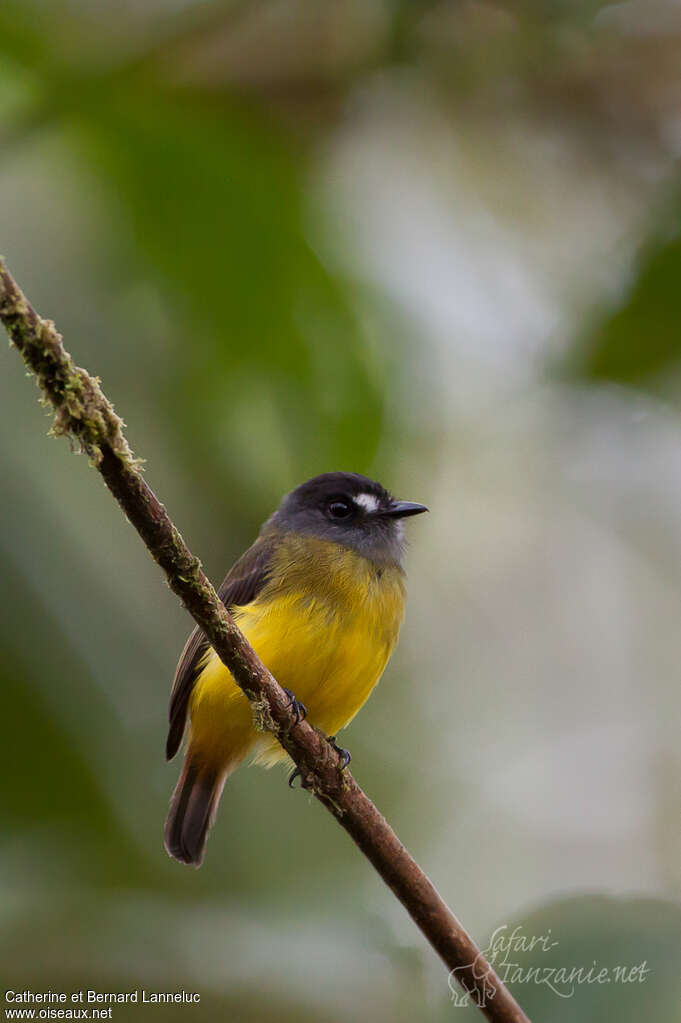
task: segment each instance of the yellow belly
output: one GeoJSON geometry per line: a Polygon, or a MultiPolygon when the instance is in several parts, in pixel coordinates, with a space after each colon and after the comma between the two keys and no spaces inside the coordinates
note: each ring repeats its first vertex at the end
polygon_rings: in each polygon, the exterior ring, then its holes
{"type": "MultiPolygon", "coordinates": [[[[309,722],[334,735],[355,716],[380,678],[397,639],[404,608],[404,588],[399,568],[377,569],[360,556],[345,550],[340,558],[336,546],[308,539],[305,543],[305,564],[301,566],[301,550],[282,552],[279,570],[257,600],[236,611],[235,618],[244,634],[279,683],[306,705],[309,722]],[[310,544],[317,545],[310,554],[310,544]]],[[[194,688],[191,703],[191,741],[193,748],[211,759],[236,763],[252,752],[259,763],[272,764],[286,756],[276,740],[255,730],[250,705],[212,650],[194,688]]]]}

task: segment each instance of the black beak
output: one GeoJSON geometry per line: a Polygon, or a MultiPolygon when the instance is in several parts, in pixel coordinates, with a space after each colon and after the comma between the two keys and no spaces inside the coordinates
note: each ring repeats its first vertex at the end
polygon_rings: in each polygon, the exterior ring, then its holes
{"type": "Polygon", "coordinates": [[[429,510],[425,505],[417,503],[405,501],[400,501],[394,500],[385,514],[390,517],[397,518],[407,517],[419,514],[429,510]]]}

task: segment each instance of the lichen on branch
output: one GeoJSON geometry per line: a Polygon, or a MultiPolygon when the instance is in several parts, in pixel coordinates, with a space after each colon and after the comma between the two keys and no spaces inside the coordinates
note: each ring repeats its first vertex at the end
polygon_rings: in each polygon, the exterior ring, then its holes
{"type": "Polygon", "coordinates": [[[52,321],[43,319],[37,314],[7,271],[4,262],[0,258],[0,316],[12,343],[18,348],[35,375],[44,403],[51,405],[54,411],[54,419],[51,431],[55,436],[70,436],[98,467],[100,465],[105,444],[131,468],[139,468],[142,462],[134,457],[123,432],[124,424],[100,388],[100,380],[75,365],[70,355],[64,348],[62,338],[52,321]]]}

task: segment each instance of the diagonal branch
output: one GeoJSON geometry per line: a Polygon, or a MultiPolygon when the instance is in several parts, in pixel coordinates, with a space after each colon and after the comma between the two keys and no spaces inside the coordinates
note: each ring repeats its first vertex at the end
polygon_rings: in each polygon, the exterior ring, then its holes
{"type": "Polygon", "coordinates": [[[164,508],[146,482],[123,434],[123,423],[100,388],[98,380],[73,364],[53,323],[39,318],[0,260],[0,319],[23,359],[36,376],[44,401],[55,409],[53,434],[69,436],[89,457],[166,576],[167,582],[184,604],[251,703],[257,727],[272,732],[300,770],[302,782],[335,817],[378,871],[471,999],[494,1023],[529,1023],[527,1017],[388,824],[348,771],[341,772],[338,755],[319,732],[305,721],[296,722],[289,699],[246,641],[164,508]]]}

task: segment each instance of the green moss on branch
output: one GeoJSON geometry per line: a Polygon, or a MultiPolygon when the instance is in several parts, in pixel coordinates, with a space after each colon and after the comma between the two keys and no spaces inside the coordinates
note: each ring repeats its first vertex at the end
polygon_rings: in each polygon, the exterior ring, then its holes
{"type": "Polygon", "coordinates": [[[6,270],[4,263],[0,258],[0,316],[11,339],[35,374],[44,401],[52,406],[55,415],[51,433],[56,436],[69,436],[81,451],[86,452],[96,465],[100,465],[104,446],[108,446],[129,468],[139,468],[141,462],[135,459],[123,434],[124,424],[100,388],[98,378],[90,376],[85,370],[74,365],[53,322],[40,318],[6,270]]]}

